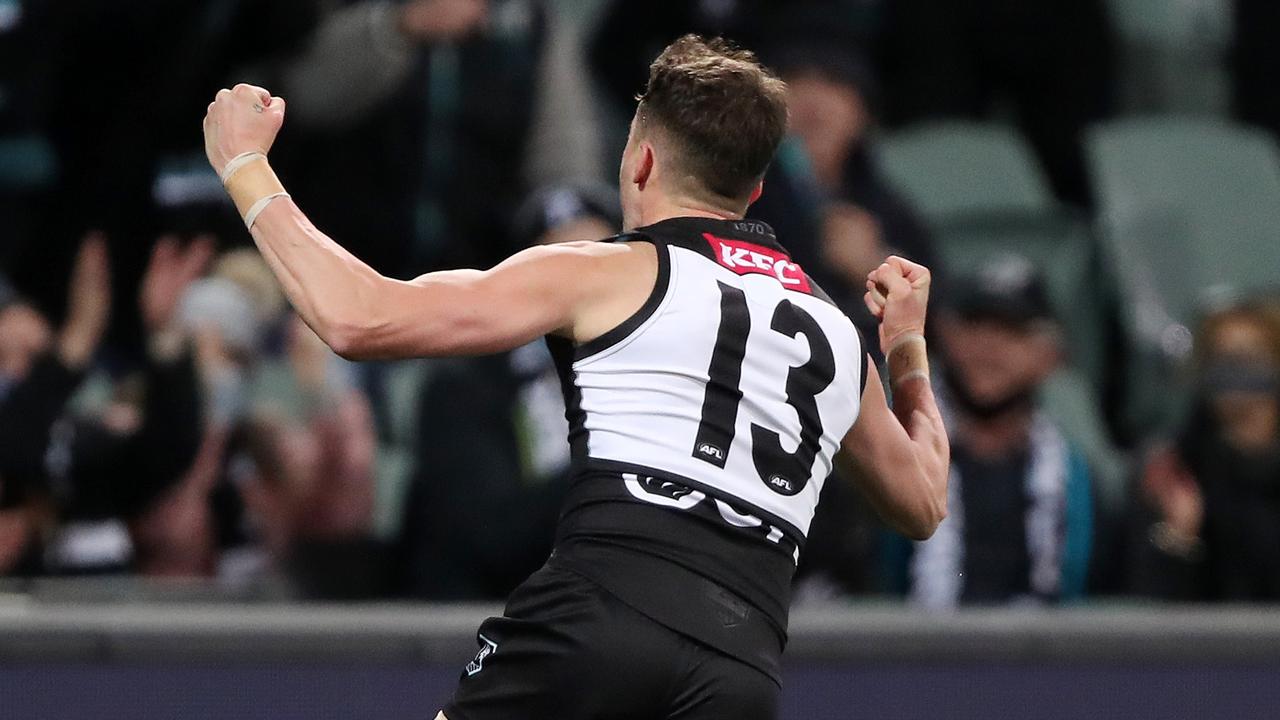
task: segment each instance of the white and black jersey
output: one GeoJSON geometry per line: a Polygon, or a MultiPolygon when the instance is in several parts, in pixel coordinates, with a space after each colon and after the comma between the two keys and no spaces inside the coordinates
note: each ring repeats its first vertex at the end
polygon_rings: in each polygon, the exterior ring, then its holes
{"type": "Polygon", "coordinates": [[[838,445],[857,417],[866,371],[866,352],[856,328],[779,245],[769,226],[759,222],[676,217],[613,239],[654,243],[660,270],[650,298],[632,318],[597,340],[578,346],[557,337],[548,340],[562,377],[576,473],[562,518],[554,559],[583,573],[656,620],[775,674],[785,632],[791,578],[838,445]]]}

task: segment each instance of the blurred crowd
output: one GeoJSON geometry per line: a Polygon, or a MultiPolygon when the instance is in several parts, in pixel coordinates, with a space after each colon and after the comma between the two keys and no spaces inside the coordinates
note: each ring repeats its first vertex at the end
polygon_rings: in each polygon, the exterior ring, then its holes
{"type": "MultiPolygon", "coordinates": [[[[861,300],[865,274],[893,252],[930,265],[937,279],[930,324],[935,376],[954,443],[948,518],[931,540],[914,544],[882,527],[849,485],[829,481],[798,572],[797,600],[808,605],[887,595],[934,609],[966,604],[1066,603],[1111,596],[1230,601],[1280,600],[1280,268],[1268,288],[1227,278],[1152,344],[1132,317],[1151,303],[1107,252],[1107,202],[1088,157],[1090,128],[1141,112],[1202,115],[1232,126],[1280,134],[1280,10],[1269,0],[1189,1],[1193,58],[1147,52],[1122,26],[1166,3],[1137,0],[698,0],[658,3],[629,0],[68,0],[0,0],[0,579],[120,574],[176,583],[197,579],[249,597],[499,599],[546,559],[569,464],[563,401],[551,359],[541,342],[485,358],[351,364],[332,354],[290,309],[204,159],[199,123],[216,89],[246,80],[287,98],[290,112],[271,162],[315,224],[383,273],[402,278],[450,267],[486,267],[528,245],[605,237],[621,230],[612,168],[651,57],[685,31],[727,36],[758,52],[790,85],[791,131],[750,214],[766,222],[870,339],[877,335],[861,300]],[[886,166],[894,140],[941,122],[1012,129],[1047,189],[1042,210],[943,219],[886,166]],[[1165,67],[1217,68],[1215,92],[1172,94],[1135,69],[1154,56],[1165,67]],[[1082,237],[1063,261],[1067,239],[1037,244],[1063,217],[1082,237]]],[[[997,170],[963,184],[1000,186],[997,170]]]]}

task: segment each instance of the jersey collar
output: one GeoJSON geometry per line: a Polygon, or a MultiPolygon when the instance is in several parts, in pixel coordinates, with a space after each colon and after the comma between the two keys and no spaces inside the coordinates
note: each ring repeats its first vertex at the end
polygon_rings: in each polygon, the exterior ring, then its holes
{"type": "Polygon", "coordinates": [[[682,234],[689,233],[700,237],[702,233],[709,233],[716,236],[743,240],[774,249],[789,255],[788,251],[778,242],[775,232],[767,223],[753,219],[728,220],[691,216],[666,219],[641,228],[636,228],[636,232],[652,231],[656,233],[682,234]]]}

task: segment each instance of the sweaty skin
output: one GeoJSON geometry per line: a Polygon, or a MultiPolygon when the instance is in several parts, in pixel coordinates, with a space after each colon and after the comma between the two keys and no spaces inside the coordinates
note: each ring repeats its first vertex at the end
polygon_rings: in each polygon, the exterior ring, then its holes
{"type": "MultiPolygon", "coordinates": [[[[317,229],[289,197],[279,197],[264,208],[251,229],[253,239],[301,317],[336,353],[351,359],[394,358],[491,353],[511,349],[551,333],[583,344],[621,324],[643,305],[655,283],[659,266],[652,244],[575,242],[529,248],[486,271],[458,270],[430,273],[407,282],[383,277],[317,229]]],[[[928,538],[945,516],[949,445],[926,373],[895,376],[894,407],[890,410],[878,371],[870,365],[859,418],[842,442],[836,463],[888,523],[913,539],[928,538]]],[[[639,134],[634,124],[619,170],[625,226],[633,228],[684,215],[739,220],[762,188],[732,207],[715,207],[683,192],[689,181],[663,159],[674,156],[661,137],[639,134]]],[[[262,89],[244,84],[219,92],[204,121],[207,156],[220,175],[228,161],[246,152],[268,153],[283,122],[286,102],[262,89]]],[[[924,267],[893,256],[868,275],[867,305],[881,322],[880,343],[887,352],[900,338],[923,334],[931,275],[924,267]]]]}

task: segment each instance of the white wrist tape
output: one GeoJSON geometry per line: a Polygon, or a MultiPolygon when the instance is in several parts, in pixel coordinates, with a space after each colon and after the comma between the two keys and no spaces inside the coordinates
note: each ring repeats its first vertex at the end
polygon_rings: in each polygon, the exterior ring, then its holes
{"type": "Polygon", "coordinates": [[[254,203],[245,214],[244,221],[247,229],[251,231],[254,223],[259,216],[273,200],[282,197],[290,197],[289,193],[282,191],[261,198],[254,203]]]}
{"type": "Polygon", "coordinates": [[[903,374],[901,377],[893,378],[891,382],[891,387],[896,388],[911,380],[920,379],[930,383],[930,372],[926,369],[916,369],[903,374]]]}
{"type": "Polygon", "coordinates": [[[266,155],[258,151],[250,151],[238,155],[230,160],[224,167],[220,175],[221,181],[225,184],[230,177],[237,171],[257,158],[261,158],[266,159],[266,155]]]}
{"type": "Polygon", "coordinates": [[[900,348],[910,343],[916,342],[925,344],[926,340],[923,335],[916,333],[908,333],[896,338],[885,353],[886,358],[900,348]]]}

